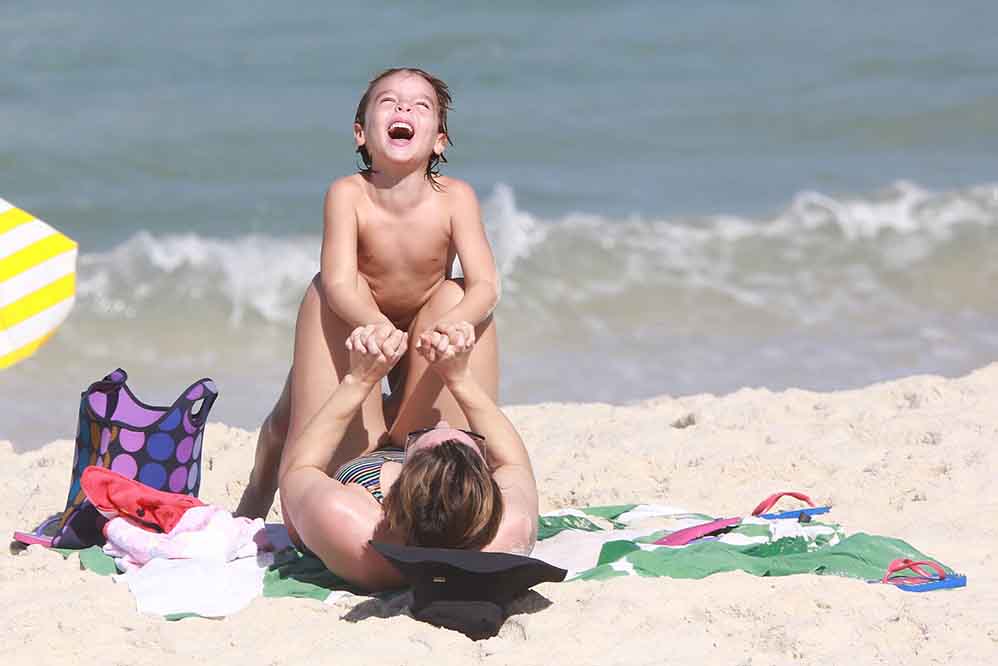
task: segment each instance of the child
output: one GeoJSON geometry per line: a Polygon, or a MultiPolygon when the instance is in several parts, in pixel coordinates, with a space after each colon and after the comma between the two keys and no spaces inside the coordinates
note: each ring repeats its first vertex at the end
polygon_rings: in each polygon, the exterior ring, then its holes
{"type": "MultiPolygon", "coordinates": [[[[366,346],[372,352],[397,330],[406,333],[410,348],[431,347],[426,355],[408,353],[396,367],[391,400],[385,404],[377,391],[367,398],[354,424],[368,447],[336,454],[331,467],[390,442],[399,445],[409,425],[406,418],[409,402],[452,400],[431,376],[422,377],[428,363],[451,346],[460,352],[475,347],[471,364],[492,399],[497,393],[497,358],[491,314],[499,299],[499,280],[473,189],[463,181],[439,175],[438,166],[448,143],[447,114],[451,100],[447,84],[420,69],[399,68],[385,71],[372,80],[358,104],[353,130],[357,150],[365,166],[359,173],[334,181],[326,193],[320,270],[311,287],[325,306],[322,329],[329,357],[297,358],[279,399],[260,429],[253,471],[236,514],[265,517],[274,498],[281,451],[290,431],[299,432],[347,372],[350,350],[366,346]],[[331,361],[333,381],[318,388],[307,376],[309,364],[331,361]],[[455,281],[450,273],[456,255],[465,277],[455,281]]],[[[296,349],[302,336],[314,334],[296,329],[296,349]]]]}

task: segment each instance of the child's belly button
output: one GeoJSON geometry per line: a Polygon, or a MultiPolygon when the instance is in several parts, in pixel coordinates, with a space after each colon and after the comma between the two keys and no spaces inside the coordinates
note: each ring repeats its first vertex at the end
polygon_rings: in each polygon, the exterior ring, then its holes
{"type": "Polygon", "coordinates": [[[390,319],[398,328],[402,322],[407,325],[414,318],[428,298],[429,292],[424,293],[388,294],[379,296],[375,294],[375,299],[382,313],[390,319]]]}

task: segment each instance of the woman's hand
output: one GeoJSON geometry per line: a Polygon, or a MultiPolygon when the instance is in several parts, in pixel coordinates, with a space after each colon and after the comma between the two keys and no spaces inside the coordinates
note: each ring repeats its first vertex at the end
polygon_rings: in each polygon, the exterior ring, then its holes
{"type": "Polygon", "coordinates": [[[390,371],[406,352],[408,341],[407,334],[393,327],[392,332],[383,337],[376,332],[370,332],[359,341],[353,341],[353,334],[347,343],[350,352],[350,376],[366,385],[374,386],[390,371]]]}
{"type": "Polygon", "coordinates": [[[444,326],[446,333],[436,328],[424,332],[417,341],[416,348],[447,385],[469,375],[469,361],[474,343],[474,329],[468,321],[444,326]]]}

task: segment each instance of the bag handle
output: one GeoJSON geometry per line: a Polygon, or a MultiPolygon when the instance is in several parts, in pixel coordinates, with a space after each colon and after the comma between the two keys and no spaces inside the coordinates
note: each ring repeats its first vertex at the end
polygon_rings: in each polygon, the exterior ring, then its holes
{"type": "Polygon", "coordinates": [[[104,413],[97,415],[103,418],[110,418],[116,408],[119,396],[119,391],[126,382],[128,376],[126,371],[121,368],[117,368],[102,379],[91,384],[84,393],[82,397],[89,403],[89,395],[93,393],[103,393],[106,397],[104,413]]]}
{"type": "Polygon", "coordinates": [[[218,390],[213,380],[209,378],[202,378],[189,386],[182,395],[186,403],[185,414],[192,425],[199,428],[203,425],[213,404],[218,396],[218,390]],[[195,412],[192,408],[200,402],[200,408],[195,412]]]}
{"type": "Polygon", "coordinates": [[[765,499],[753,510],[751,515],[756,516],[764,513],[774,506],[779,499],[785,496],[789,496],[805,502],[811,507],[815,506],[811,499],[806,495],[802,493],[790,491],[786,491],[773,494],[765,499]]]}

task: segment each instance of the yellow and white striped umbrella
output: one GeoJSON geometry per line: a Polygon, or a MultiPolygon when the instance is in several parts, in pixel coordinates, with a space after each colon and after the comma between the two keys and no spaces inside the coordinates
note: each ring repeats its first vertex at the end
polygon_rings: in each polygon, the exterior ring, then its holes
{"type": "Polygon", "coordinates": [[[77,243],[30,214],[0,199],[0,370],[32,355],[68,316],[74,302],[77,243]]]}

